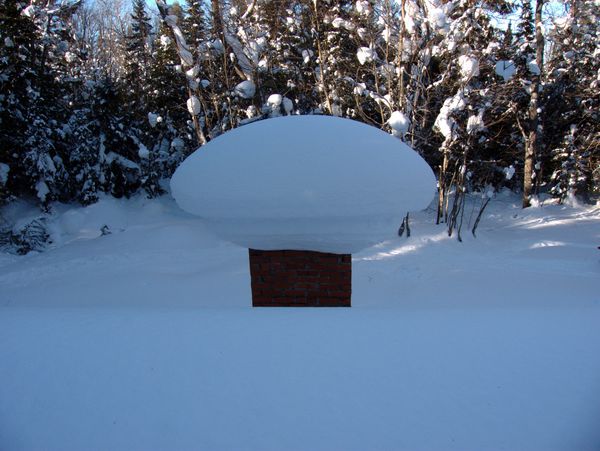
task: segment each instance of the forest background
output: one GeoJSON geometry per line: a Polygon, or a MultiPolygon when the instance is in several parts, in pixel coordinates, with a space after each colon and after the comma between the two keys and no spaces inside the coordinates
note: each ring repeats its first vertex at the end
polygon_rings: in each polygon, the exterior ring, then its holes
{"type": "Polygon", "coordinates": [[[103,192],[119,198],[144,191],[150,198],[163,194],[177,165],[198,147],[233,128],[269,117],[293,114],[323,114],[351,118],[385,130],[412,146],[434,168],[439,181],[437,222],[447,222],[450,233],[457,226],[466,193],[479,192],[485,200],[504,187],[521,193],[524,208],[536,203],[539,195],[556,197],[561,201],[594,201],[600,192],[600,1],[465,0],[450,2],[435,0],[188,0],[184,3],[148,5],[142,0],[33,0],[29,2],[0,0],[0,205],[21,199],[35,200],[44,213],[35,221],[17,229],[0,217],[0,240],[25,252],[44,240],[43,215],[50,214],[53,201],[93,204],[103,192]]]}

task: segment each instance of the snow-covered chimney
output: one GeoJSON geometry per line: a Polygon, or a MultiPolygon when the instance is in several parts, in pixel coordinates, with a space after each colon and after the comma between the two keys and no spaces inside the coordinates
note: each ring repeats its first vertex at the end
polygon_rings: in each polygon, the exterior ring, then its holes
{"type": "Polygon", "coordinates": [[[436,190],[435,178],[431,169],[421,157],[404,143],[379,129],[351,120],[325,116],[285,116],[251,123],[221,135],[189,156],[177,170],[171,181],[172,194],[182,209],[202,217],[209,228],[224,239],[249,249],[251,283],[253,306],[351,306],[351,254],[393,237],[406,212],[427,208],[436,190]]]}

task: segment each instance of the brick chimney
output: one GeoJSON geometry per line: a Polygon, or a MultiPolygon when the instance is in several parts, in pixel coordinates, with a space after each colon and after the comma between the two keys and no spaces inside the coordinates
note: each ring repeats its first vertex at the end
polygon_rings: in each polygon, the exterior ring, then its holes
{"type": "Polygon", "coordinates": [[[351,307],[351,254],[338,254],[309,251],[287,250],[268,251],[249,249],[250,269],[253,307],[351,307]]]}

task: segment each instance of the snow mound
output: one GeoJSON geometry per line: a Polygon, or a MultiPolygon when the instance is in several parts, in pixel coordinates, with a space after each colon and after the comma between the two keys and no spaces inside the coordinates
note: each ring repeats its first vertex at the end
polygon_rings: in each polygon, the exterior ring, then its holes
{"type": "Polygon", "coordinates": [[[352,120],[323,116],[287,116],[252,123],[222,135],[196,151],[181,164],[171,180],[172,195],[182,209],[202,217],[210,228],[224,239],[245,247],[268,250],[291,249],[341,253],[352,253],[392,237],[405,214],[428,207],[437,186],[432,170],[420,156],[406,145],[381,130],[352,120]]]}

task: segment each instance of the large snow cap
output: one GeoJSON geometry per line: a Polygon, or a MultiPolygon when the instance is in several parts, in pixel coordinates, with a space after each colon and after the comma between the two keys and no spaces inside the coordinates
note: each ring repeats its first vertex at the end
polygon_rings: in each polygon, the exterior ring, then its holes
{"type": "Polygon", "coordinates": [[[436,184],[432,170],[417,153],[397,139],[378,129],[355,121],[325,116],[287,116],[256,122],[233,130],[213,140],[188,157],[176,171],[171,181],[172,194],[181,208],[204,218],[208,226],[224,239],[245,247],[266,250],[307,250],[338,253],[353,253],[393,236],[406,213],[427,207],[435,194],[436,184]]]}

